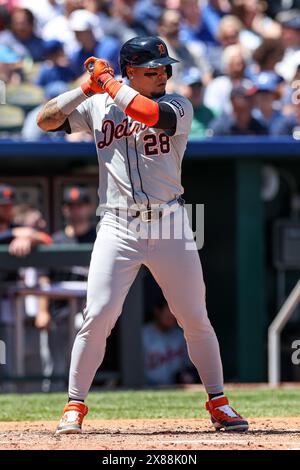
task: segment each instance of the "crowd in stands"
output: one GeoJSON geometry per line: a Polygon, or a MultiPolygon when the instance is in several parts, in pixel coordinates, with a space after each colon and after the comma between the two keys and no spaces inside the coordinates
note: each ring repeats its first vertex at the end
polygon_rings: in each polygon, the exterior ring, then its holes
{"type": "MultiPolygon", "coordinates": [[[[35,118],[42,102],[80,84],[84,78],[83,63],[88,56],[95,56],[109,60],[117,76],[120,72],[118,58],[120,48],[125,41],[135,36],[146,35],[158,35],[166,42],[170,55],[180,61],[173,69],[173,76],[168,82],[167,92],[180,92],[192,101],[195,113],[190,137],[199,139],[223,135],[291,135],[299,139],[300,59],[300,0],[283,1],[239,0],[0,0],[0,78],[6,85],[6,97],[1,97],[0,135],[9,133],[27,140],[71,138],[60,133],[48,134],[36,129],[35,118]],[[22,97],[22,86],[30,84],[22,97]],[[13,91],[17,85],[19,90],[18,99],[13,91]]],[[[77,140],[87,140],[88,136],[78,134],[77,140]]]]}

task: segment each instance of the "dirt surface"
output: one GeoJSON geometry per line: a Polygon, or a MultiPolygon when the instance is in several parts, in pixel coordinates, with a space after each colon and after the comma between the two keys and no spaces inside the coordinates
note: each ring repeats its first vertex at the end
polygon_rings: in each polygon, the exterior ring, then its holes
{"type": "Polygon", "coordinates": [[[84,424],[84,433],[80,435],[55,436],[54,432],[57,422],[0,422],[0,449],[23,449],[64,450],[73,449],[106,450],[134,450],[138,449],[151,450],[157,449],[166,450],[225,449],[251,450],[256,449],[260,450],[275,449],[295,449],[300,450],[300,417],[295,418],[258,418],[250,420],[250,430],[246,433],[235,433],[215,432],[210,425],[209,420],[191,419],[115,420],[86,420],[84,424]]]}

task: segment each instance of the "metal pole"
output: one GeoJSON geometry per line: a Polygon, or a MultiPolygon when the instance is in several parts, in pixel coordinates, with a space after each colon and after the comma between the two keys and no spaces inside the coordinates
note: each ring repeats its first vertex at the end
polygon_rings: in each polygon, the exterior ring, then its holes
{"type": "Polygon", "coordinates": [[[15,359],[16,375],[20,376],[24,375],[25,371],[25,350],[24,345],[25,339],[24,337],[25,333],[24,329],[23,308],[24,304],[23,297],[16,295],[15,300],[15,314],[16,318],[15,327],[15,348],[16,354],[15,359]]]}
{"type": "Polygon", "coordinates": [[[286,300],[268,329],[268,367],[269,385],[275,386],[279,384],[280,380],[280,334],[285,325],[288,321],[297,306],[300,301],[300,278],[296,285],[286,300]]]}

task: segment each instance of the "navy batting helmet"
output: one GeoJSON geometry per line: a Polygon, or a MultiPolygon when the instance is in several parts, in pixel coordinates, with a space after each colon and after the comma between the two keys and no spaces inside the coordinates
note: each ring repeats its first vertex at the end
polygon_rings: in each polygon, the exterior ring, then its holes
{"type": "Polygon", "coordinates": [[[178,60],[171,58],[168,54],[167,47],[163,40],[155,36],[147,36],[145,37],[135,37],[126,42],[122,47],[120,53],[120,68],[123,77],[127,75],[126,68],[127,66],[134,67],[142,67],[153,68],[161,66],[166,66],[169,79],[172,75],[172,69],[171,64],[178,62],[178,60]]]}

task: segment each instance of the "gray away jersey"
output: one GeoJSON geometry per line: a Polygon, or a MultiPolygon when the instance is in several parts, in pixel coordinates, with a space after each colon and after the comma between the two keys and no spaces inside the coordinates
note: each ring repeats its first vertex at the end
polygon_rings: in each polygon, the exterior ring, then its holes
{"type": "Polygon", "coordinates": [[[183,190],[181,183],[181,165],[187,142],[193,115],[193,109],[189,100],[177,94],[166,94],[156,101],[169,104],[175,112],[177,117],[177,124],[175,133],[171,136],[167,135],[168,131],[149,127],[134,120],[122,112],[107,93],[95,95],[84,102],[69,116],[70,127],[72,132],[86,131],[94,136],[97,150],[99,165],[99,200],[101,208],[133,207],[142,208],[150,204],[164,204],[174,199],[182,194],[183,190]]]}

